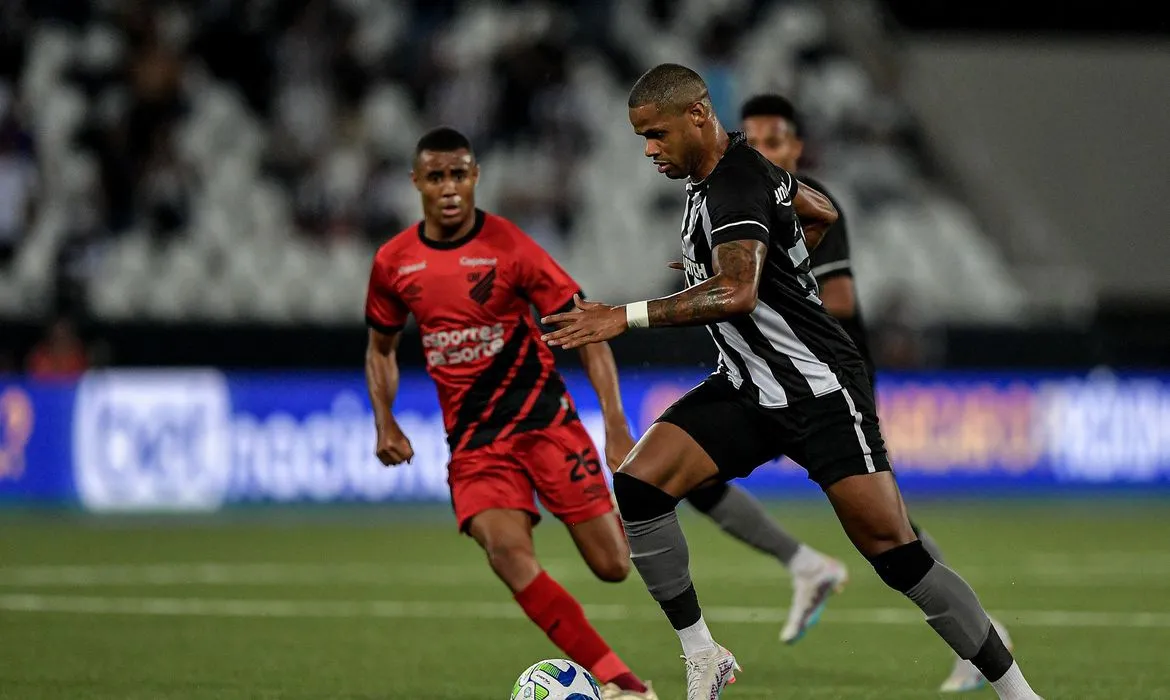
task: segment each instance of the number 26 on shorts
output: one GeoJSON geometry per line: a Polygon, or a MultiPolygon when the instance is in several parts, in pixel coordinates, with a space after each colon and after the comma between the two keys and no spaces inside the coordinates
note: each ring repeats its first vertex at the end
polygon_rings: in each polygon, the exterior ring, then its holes
{"type": "Polygon", "coordinates": [[[585,480],[589,476],[594,476],[600,473],[601,469],[601,463],[597,458],[592,447],[589,447],[579,453],[570,453],[565,456],[566,464],[570,466],[569,478],[571,482],[577,482],[585,480]]]}

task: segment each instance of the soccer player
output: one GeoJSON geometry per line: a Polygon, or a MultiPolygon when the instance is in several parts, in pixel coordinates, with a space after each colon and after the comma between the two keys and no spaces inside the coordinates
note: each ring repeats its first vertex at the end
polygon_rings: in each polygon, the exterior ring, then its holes
{"type": "MultiPolygon", "coordinates": [[[[875,377],[874,364],[853,283],[846,218],[839,204],[822,184],[806,174],[797,172],[804,145],[800,120],[794,106],[783,95],[761,94],[748,99],[741,108],[741,118],[747,142],[776,166],[796,175],[797,179],[827,196],[838,211],[838,219],[827,231],[810,255],[810,270],[818,285],[820,298],[826,310],[837,319],[858,348],[872,382],[875,377]]],[[[724,504],[751,496],[735,494],[731,485],[719,485],[691,495],[688,499],[694,505],[714,504],[707,513],[732,535],[767,553],[782,551],[803,551],[804,546],[774,522],[744,526],[734,517],[720,516],[730,509],[724,504]],[[714,492],[704,498],[695,498],[708,491],[714,492]],[[720,496],[720,488],[728,493],[720,496]]],[[[956,657],[951,673],[940,686],[940,692],[960,692],[978,689],[986,683],[984,677],[970,661],[956,657]]],[[[937,543],[911,519],[911,528],[926,549],[937,562],[944,562],[943,554],[937,543]]],[[[1011,640],[1004,626],[993,618],[992,622],[1005,644],[1011,649],[1011,640]]],[[[743,508],[749,513],[762,512],[762,509],[743,508]]]]}
{"type": "MultiPolygon", "coordinates": [[[[587,620],[580,604],[541,568],[534,551],[532,530],[540,516],[533,494],[565,525],[588,566],[600,580],[622,582],[629,573],[629,550],[618,521],[599,455],[579,419],[573,402],[532,317],[531,304],[543,315],[571,305],[581,288],[540,246],[508,220],[476,209],[474,199],[479,170],[469,140],[450,128],[438,128],[424,135],[417,144],[412,178],[421,196],[424,219],[385,243],[375,255],[368,287],[366,315],[369,328],[365,372],[377,429],[377,457],[388,467],[411,461],[414,449],[391,413],[398,387],[397,346],[408,314],[413,314],[421,331],[428,371],[438,388],[451,455],[448,480],[458,528],[482,546],[492,570],[508,586],[521,608],[567,656],[591,671],[603,686],[605,700],[656,700],[656,693],[627,667],[587,620]]],[[[599,398],[606,425],[606,460],[616,468],[633,446],[620,398],[616,366],[607,344],[582,348],[581,360],[599,398]]]]}
{"type": "Polygon", "coordinates": [[[614,478],[614,489],[636,568],[679,636],[684,653],[689,700],[717,698],[737,667],[733,654],[715,642],[706,624],[689,573],[689,553],[675,511],[678,502],[697,488],[749,474],[757,465],[788,454],[825,492],[848,536],[885,583],[922,608],[929,624],[962,658],[972,660],[1004,700],[1033,700],[1037,698],[971,588],[959,575],[931,557],[911,528],[885,451],[866,368],[856,347],[818,298],[804,236],[818,240],[839,216],[829,200],[750,148],[742,134],[727,134],[714,113],[705,83],[697,73],[678,64],[660,64],[639,78],[628,99],[630,121],[660,173],[687,181],[687,204],[681,232],[687,289],[667,297],[618,306],[575,300],[575,309],[543,318],[558,329],[541,336],[550,345],[571,349],[611,339],[631,328],[705,324],[719,349],[719,370],[672,405],[641,438],[614,478]]]}

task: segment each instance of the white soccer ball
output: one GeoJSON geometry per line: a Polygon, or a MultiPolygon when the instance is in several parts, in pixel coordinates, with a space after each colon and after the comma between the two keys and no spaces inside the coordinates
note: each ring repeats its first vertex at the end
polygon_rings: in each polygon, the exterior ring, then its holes
{"type": "Polygon", "coordinates": [[[510,696],[511,700],[601,700],[601,691],[597,682],[588,671],[574,662],[563,659],[552,659],[539,662],[530,667],[521,674],[517,680],[510,696]]]}

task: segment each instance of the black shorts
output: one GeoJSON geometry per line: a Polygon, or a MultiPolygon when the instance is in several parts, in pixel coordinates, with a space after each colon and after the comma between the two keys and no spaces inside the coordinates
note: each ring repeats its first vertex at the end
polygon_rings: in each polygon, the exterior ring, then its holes
{"type": "Polygon", "coordinates": [[[727,480],[747,476],[758,466],[785,455],[806,469],[810,478],[823,489],[848,476],[891,470],[883,439],[880,433],[870,378],[862,365],[840,369],[837,373],[842,389],[822,396],[804,399],[783,408],[763,408],[735,388],[724,375],[713,375],[676,401],[658,420],[678,426],[689,434],[709,455],[727,480]]]}

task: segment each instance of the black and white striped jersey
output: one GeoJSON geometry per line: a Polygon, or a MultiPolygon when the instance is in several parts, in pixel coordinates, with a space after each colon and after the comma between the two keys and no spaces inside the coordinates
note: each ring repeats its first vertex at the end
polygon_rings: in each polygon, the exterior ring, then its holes
{"type": "Polygon", "coordinates": [[[730,145],[717,166],[704,181],[687,183],[687,204],[682,225],[682,243],[687,286],[693,286],[714,275],[712,250],[718,245],[744,239],[759,240],[768,246],[758,292],[758,304],[752,314],[706,326],[719,349],[719,372],[725,374],[735,386],[763,407],[783,407],[804,398],[828,394],[841,388],[836,371],[843,363],[861,364],[859,352],[838,322],[826,312],[818,297],[802,229],[792,203],[800,183],[789,173],[773,165],[748,145],[741,133],[732,133],[730,145]]]}

